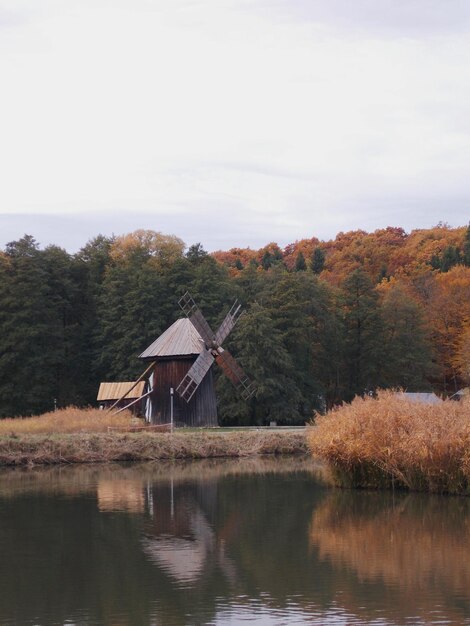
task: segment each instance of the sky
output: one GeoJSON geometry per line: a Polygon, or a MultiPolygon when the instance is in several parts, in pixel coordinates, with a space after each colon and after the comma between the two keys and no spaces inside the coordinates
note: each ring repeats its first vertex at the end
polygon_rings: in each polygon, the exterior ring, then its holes
{"type": "Polygon", "coordinates": [[[339,232],[361,228],[370,231],[390,225],[410,229],[431,227],[442,221],[454,226],[469,224],[470,216],[470,1],[464,0],[158,0],[0,0],[0,247],[28,232],[43,246],[54,243],[74,252],[97,234],[116,235],[147,228],[181,237],[188,245],[199,242],[209,251],[234,247],[259,247],[273,240],[282,245],[307,237],[332,238],[339,232]]]}

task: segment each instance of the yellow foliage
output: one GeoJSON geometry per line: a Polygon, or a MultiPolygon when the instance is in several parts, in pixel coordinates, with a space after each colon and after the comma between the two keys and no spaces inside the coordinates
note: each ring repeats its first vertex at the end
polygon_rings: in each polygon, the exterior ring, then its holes
{"type": "Polygon", "coordinates": [[[185,246],[184,242],[179,238],[174,235],[167,235],[151,230],[140,229],[130,233],[116,238],[111,247],[110,252],[111,258],[116,261],[124,261],[128,259],[131,254],[140,251],[164,264],[173,262],[182,257],[185,246]]]}

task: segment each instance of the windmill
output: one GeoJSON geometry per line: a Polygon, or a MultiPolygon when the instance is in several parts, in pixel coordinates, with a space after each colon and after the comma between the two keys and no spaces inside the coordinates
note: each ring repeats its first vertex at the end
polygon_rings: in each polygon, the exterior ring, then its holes
{"type": "Polygon", "coordinates": [[[246,401],[255,392],[254,385],[250,381],[229,351],[223,348],[221,344],[227,337],[235,325],[241,314],[241,305],[235,301],[216,333],[212,331],[208,323],[188,292],[178,301],[180,306],[201,337],[205,347],[177,388],[177,392],[186,402],[190,401],[209,369],[215,361],[226,375],[240,392],[246,401]]]}
{"type": "Polygon", "coordinates": [[[215,362],[240,392],[244,399],[250,398],[255,391],[255,387],[230,352],[221,346],[235,325],[241,314],[241,306],[236,300],[215,334],[190,294],[186,292],[178,302],[186,317],[176,321],[145,350],[139,357],[150,364],[139,379],[147,378],[147,392],[140,397],[146,400],[145,417],[152,424],[165,424],[170,422],[170,413],[173,407],[175,424],[194,426],[217,426],[217,410],[214,386],[211,368],[215,362]],[[176,388],[176,394],[173,398],[169,392],[176,388]]]}

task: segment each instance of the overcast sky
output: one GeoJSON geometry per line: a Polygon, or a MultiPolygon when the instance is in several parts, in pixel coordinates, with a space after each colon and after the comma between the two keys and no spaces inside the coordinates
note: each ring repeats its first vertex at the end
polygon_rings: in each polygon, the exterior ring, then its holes
{"type": "Polygon", "coordinates": [[[403,226],[408,230],[447,221],[453,226],[468,224],[470,209],[470,0],[0,0],[0,246],[29,232],[43,245],[54,242],[74,252],[96,233],[118,234],[144,227],[179,236],[189,244],[201,241],[207,250],[240,246],[258,247],[273,240],[283,245],[304,237],[331,238],[342,230],[403,226]]]}

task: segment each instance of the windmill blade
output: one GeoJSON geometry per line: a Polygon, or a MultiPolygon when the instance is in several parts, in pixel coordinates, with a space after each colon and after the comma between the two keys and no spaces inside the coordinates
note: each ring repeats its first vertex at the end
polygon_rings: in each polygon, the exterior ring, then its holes
{"type": "Polygon", "coordinates": [[[235,325],[242,312],[241,309],[241,303],[240,305],[237,299],[235,301],[216,333],[215,340],[219,347],[231,331],[235,325]]]}
{"type": "Polygon", "coordinates": [[[216,361],[226,375],[240,392],[242,396],[245,400],[249,399],[256,391],[255,385],[251,382],[235,359],[228,350],[225,350],[219,347],[218,354],[216,357],[216,361]]]}
{"type": "Polygon", "coordinates": [[[179,299],[178,304],[190,320],[204,341],[207,346],[209,346],[214,342],[215,336],[207,321],[189,293],[188,291],[179,299]]]}
{"type": "Polygon", "coordinates": [[[204,350],[198,357],[189,370],[175,391],[187,402],[189,402],[213,363],[214,359],[210,351],[204,350]]]}

